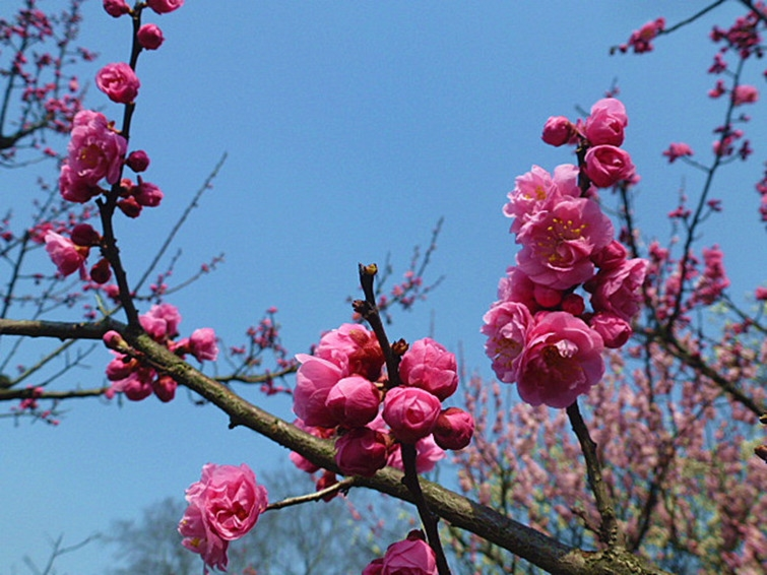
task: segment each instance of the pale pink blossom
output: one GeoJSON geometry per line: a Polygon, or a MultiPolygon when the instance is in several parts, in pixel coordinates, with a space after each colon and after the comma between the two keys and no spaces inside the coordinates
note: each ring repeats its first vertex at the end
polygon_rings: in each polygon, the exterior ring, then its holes
{"type": "Polygon", "coordinates": [[[733,89],[732,96],[733,104],[737,106],[748,103],[755,103],[758,99],[759,93],[756,87],[749,85],[738,85],[733,89]]]}
{"type": "Polygon", "coordinates": [[[578,395],[587,393],[591,387],[600,381],[605,369],[602,353],[604,346],[601,336],[582,321],[565,312],[539,312],[534,319],[534,324],[528,333],[528,338],[520,360],[517,384],[520,396],[526,402],[534,406],[544,404],[556,408],[565,408],[572,404],[578,395]]]}
{"type": "Polygon", "coordinates": [[[328,410],[339,423],[347,427],[361,427],[373,420],[378,413],[381,400],[381,393],[375,385],[367,379],[357,375],[353,375],[339,380],[329,391],[325,403],[328,410]]]}
{"type": "Polygon", "coordinates": [[[548,119],[545,123],[542,136],[542,140],[547,144],[558,147],[568,143],[575,132],[574,127],[567,117],[561,116],[555,116],[548,119]]]}
{"type": "Polygon", "coordinates": [[[388,445],[384,434],[366,427],[358,427],[350,430],[339,438],[335,445],[336,451],[335,460],[337,465],[345,475],[354,475],[371,476],[386,465],[388,454],[388,445]]]}
{"type": "Polygon", "coordinates": [[[568,289],[589,279],[594,274],[594,266],[590,259],[591,255],[607,246],[613,238],[613,226],[609,219],[601,210],[597,203],[588,198],[562,198],[549,209],[538,213],[527,223],[517,236],[517,242],[524,246],[517,256],[517,263],[520,268],[533,282],[555,289],[568,289]]]}
{"type": "Polygon", "coordinates": [[[77,245],[69,239],[62,236],[52,231],[48,231],[44,238],[46,251],[61,275],[67,276],[79,270],[84,270],[84,263],[89,253],[89,248],[77,245]]]}
{"type": "Polygon", "coordinates": [[[331,389],[343,376],[341,368],[331,361],[305,354],[297,354],[296,359],[301,363],[296,376],[296,385],[293,395],[293,411],[307,426],[333,427],[339,424],[338,420],[326,406],[326,400],[331,389]]]}
{"type": "Polygon", "coordinates": [[[612,145],[598,145],[590,148],[586,153],[584,171],[595,186],[602,188],[608,188],[624,180],[630,180],[635,174],[635,167],[628,152],[612,145]]]}
{"type": "Polygon", "coordinates": [[[159,14],[163,14],[171,12],[183,6],[185,0],[147,0],[147,6],[154,11],[159,14]]]}
{"type": "Polygon", "coordinates": [[[193,332],[189,339],[189,346],[190,352],[197,360],[201,362],[205,360],[216,361],[219,350],[217,344],[217,338],[215,332],[212,328],[200,328],[193,332]]]}
{"type": "Polygon", "coordinates": [[[693,152],[690,146],[685,143],[680,142],[678,143],[671,143],[668,149],[663,152],[662,155],[668,157],[669,163],[673,163],[677,159],[681,157],[692,156],[693,152]]]}
{"type": "Polygon", "coordinates": [[[159,48],[164,41],[164,38],[161,30],[156,24],[148,23],[150,24],[145,24],[140,27],[137,33],[137,38],[139,43],[144,49],[151,50],[155,50],[159,48]]]}
{"type": "Polygon", "coordinates": [[[615,98],[606,98],[598,101],[593,105],[584,126],[584,133],[592,146],[606,144],[619,147],[624,141],[624,129],[628,123],[628,118],[623,104],[615,98]]]}
{"type": "Polygon", "coordinates": [[[440,400],[427,391],[419,388],[401,386],[389,390],[386,394],[384,401],[383,419],[389,426],[394,437],[405,443],[414,443],[418,440],[430,434],[441,411],[441,405],[440,400]]]}
{"type": "Polygon", "coordinates": [[[165,303],[161,304],[153,305],[147,313],[140,316],[139,321],[145,331],[156,341],[161,342],[178,335],[178,326],[181,320],[181,316],[177,308],[171,304],[165,303]]]}
{"type": "Polygon", "coordinates": [[[424,338],[414,342],[402,357],[399,367],[400,378],[405,385],[418,387],[431,393],[443,401],[453,394],[457,388],[458,384],[457,362],[454,354],[439,343],[430,338],[424,338]]]}
{"type": "Polygon", "coordinates": [[[126,63],[122,62],[106,64],[96,75],[96,84],[98,88],[108,96],[111,101],[118,103],[127,104],[133,102],[137,96],[140,85],[140,82],[133,69],[126,63]]]}

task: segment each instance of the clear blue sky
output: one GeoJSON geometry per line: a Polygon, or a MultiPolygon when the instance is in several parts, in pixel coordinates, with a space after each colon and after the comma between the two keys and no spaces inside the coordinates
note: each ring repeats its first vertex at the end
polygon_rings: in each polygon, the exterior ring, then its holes
{"type": "MultiPolygon", "coordinates": [[[[665,214],[675,207],[678,189],[699,190],[701,175],[680,163],[668,167],[660,153],[672,141],[687,141],[705,162],[710,158],[711,129],[721,116],[721,105],[704,97],[714,80],[705,74],[714,50],[707,38],[711,17],[659,42],[655,52],[644,56],[608,56],[608,46],[625,41],[632,30],[662,14],[672,23],[703,2],[613,0],[528,2],[292,2],[237,0],[202,2],[191,0],[180,11],[160,17],[147,13],[163,30],[167,41],[158,52],[142,54],[137,71],[142,83],[133,125],[132,147],[145,148],[153,161],[147,176],[167,194],[162,206],[134,221],[120,220],[117,234],[132,277],[137,277],[159,241],[225,151],[230,159],[177,240],[184,253],[175,277],[183,278],[217,253],[226,253],[226,265],[168,301],[181,308],[183,335],[203,326],[214,327],[227,343],[236,343],[269,305],[278,307],[287,347],[294,353],[306,351],[322,332],[349,319],[346,296],[355,293],[357,262],[383,262],[387,253],[402,272],[415,244],[426,243],[439,216],[446,219],[429,275],[447,277],[431,298],[412,313],[397,315],[392,335],[412,340],[427,335],[433,321],[435,337],[454,351],[462,344],[468,369],[490,376],[479,333],[481,317],[494,298],[498,279],[513,261],[515,247],[501,208],[516,177],[536,163],[548,169],[573,160],[567,150],[546,147],[539,138],[548,115],[576,116],[575,104],[588,109],[616,79],[630,118],[626,143],[640,174],[638,221],[648,235],[668,236],[665,214]]],[[[62,534],[72,544],[170,494],[181,496],[206,462],[248,464],[256,470],[270,469],[288,453],[246,430],[227,431],[227,419],[213,408],[195,409],[182,391],[173,403],[163,406],[153,398],[119,407],[95,401],[73,401],[60,427],[3,423],[0,492],[5,493],[1,520],[0,573],[27,573],[21,557],[28,554],[41,564],[49,551],[47,538],[62,534]]],[[[704,243],[722,243],[737,296],[763,280],[765,253],[742,249],[763,231],[757,222],[758,196],[753,190],[767,147],[761,119],[746,127],[757,154],[753,161],[724,170],[713,195],[724,198],[724,213],[705,230],[704,243]]],[[[106,16],[97,0],[86,1],[82,43],[102,55],[82,76],[90,80],[101,65],[127,59],[130,21],[106,16]]],[[[92,544],[58,562],[59,573],[97,575],[111,562],[107,550],[92,544]]],[[[15,190],[32,188],[38,169],[3,175],[4,200],[23,209],[25,198],[15,190]]],[[[98,351],[88,369],[70,373],[61,387],[101,385],[108,354],[98,351]]],[[[243,395],[289,418],[289,406],[244,388],[243,395]]],[[[119,110],[92,86],[87,103],[116,118],[119,110]]],[[[718,11],[718,21],[727,24],[742,10],[734,6],[718,11]]],[[[11,0],[0,7],[0,17],[10,16],[11,0]]],[[[764,82],[755,68],[751,80],[761,88],[764,82]]],[[[43,0],[42,6],[61,6],[60,0],[43,0]]]]}

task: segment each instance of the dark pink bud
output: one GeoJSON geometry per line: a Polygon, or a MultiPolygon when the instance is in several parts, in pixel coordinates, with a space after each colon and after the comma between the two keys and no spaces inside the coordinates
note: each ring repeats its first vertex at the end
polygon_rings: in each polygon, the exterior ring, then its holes
{"type": "Polygon", "coordinates": [[[550,308],[558,306],[562,300],[562,290],[554,289],[540,284],[536,284],[533,292],[536,303],[541,307],[550,308]]]}
{"type": "MultiPolygon", "coordinates": [[[[327,488],[332,486],[338,483],[338,481],[335,473],[325,470],[321,477],[317,480],[316,485],[316,490],[320,491],[327,488]]],[[[323,496],[322,495],[322,500],[327,502],[330,501],[338,495],[340,491],[334,491],[323,496]]]]}
{"type": "Polygon", "coordinates": [[[92,267],[90,271],[90,276],[93,281],[98,284],[106,284],[111,278],[111,271],[109,262],[106,258],[102,258],[94,265],[92,267]]]}
{"type": "Polygon", "coordinates": [[[383,433],[364,427],[352,429],[336,441],[336,450],[335,461],[345,475],[354,475],[371,476],[386,465],[388,454],[388,448],[385,436],[383,433]]]}
{"type": "Polygon", "coordinates": [[[421,388],[427,391],[441,400],[448,398],[454,393],[458,385],[457,362],[454,354],[437,342],[430,338],[424,338],[414,342],[403,356],[399,368],[400,377],[405,385],[421,388]]]}
{"type": "Polygon", "coordinates": [[[548,119],[544,126],[542,140],[546,143],[553,146],[561,146],[569,142],[574,132],[574,128],[571,122],[565,116],[555,116],[548,119]]]}
{"type": "Polygon", "coordinates": [[[169,376],[163,375],[152,381],[152,388],[158,398],[163,402],[169,402],[174,398],[177,385],[176,381],[169,376]]]}
{"type": "Polygon", "coordinates": [[[115,17],[119,17],[130,12],[130,8],[127,3],[123,0],[103,0],[103,7],[106,12],[111,16],[115,17]]]}
{"type": "Polygon", "coordinates": [[[333,386],[328,394],[325,404],[334,417],[343,425],[349,427],[360,427],[372,421],[378,413],[381,400],[381,394],[376,386],[368,380],[360,376],[354,375],[340,380],[333,386]]]}
{"type": "Polygon", "coordinates": [[[591,260],[595,265],[604,270],[618,267],[626,260],[627,254],[626,248],[617,240],[612,240],[611,243],[591,256],[591,260]]]}
{"type": "Polygon", "coordinates": [[[602,188],[608,188],[622,181],[631,179],[635,174],[635,168],[629,154],[624,150],[615,146],[606,144],[592,147],[587,152],[585,158],[585,173],[596,186],[602,188]]]}
{"type": "Polygon", "coordinates": [[[163,197],[163,194],[159,187],[149,182],[142,181],[131,191],[139,205],[147,207],[155,207],[159,205],[163,197]]]}
{"type": "Polygon", "coordinates": [[[130,153],[127,158],[126,163],[130,169],[137,173],[145,171],[148,167],[151,161],[145,151],[141,150],[135,150],[130,153]]]}
{"type": "Polygon", "coordinates": [[[388,391],[384,401],[383,418],[390,428],[394,437],[404,443],[414,443],[418,440],[429,435],[432,431],[441,410],[440,400],[429,392],[419,388],[409,387],[397,387],[388,391]]]}
{"type": "Polygon", "coordinates": [[[100,234],[89,224],[79,224],[74,227],[70,235],[73,243],[76,245],[86,247],[90,247],[99,245],[101,238],[100,234]]]}
{"type": "Polygon", "coordinates": [[[147,50],[154,50],[160,47],[164,40],[164,38],[161,30],[157,25],[149,23],[141,26],[137,34],[137,38],[140,45],[147,50]]]}
{"type": "Polygon", "coordinates": [[[605,347],[615,349],[622,347],[628,340],[633,332],[630,324],[625,320],[620,317],[609,313],[599,312],[593,316],[589,322],[589,326],[602,337],[605,347]]]}
{"type": "Polygon", "coordinates": [[[575,316],[579,316],[585,312],[585,303],[583,297],[577,294],[571,293],[565,296],[562,301],[562,310],[567,312],[575,316]]]}
{"type": "Polygon", "coordinates": [[[459,408],[452,407],[443,411],[438,418],[433,433],[434,439],[438,446],[444,449],[448,449],[457,450],[462,449],[469,444],[473,435],[475,426],[473,417],[467,412],[459,408]]]}
{"type": "Polygon", "coordinates": [[[117,203],[118,208],[129,218],[135,218],[139,216],[143,207],[137,202],[133,196],[119,200],[117,203]]]}

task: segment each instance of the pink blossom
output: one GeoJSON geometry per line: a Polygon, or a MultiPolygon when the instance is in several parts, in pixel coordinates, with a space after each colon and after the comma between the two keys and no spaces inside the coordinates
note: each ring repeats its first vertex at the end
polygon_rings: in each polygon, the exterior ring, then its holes
{"type": "Polygon", "coordinates": [[[347,375],[357,374],[374,382],[379,378],[384,361],[383,353],[373,332],[358,324],[347,323],[342,325],[338,329],[328,332],[323,335],[315,352],[316,356],[334,363],[347,375]]]}
{"type": "Polygon", "coordinates": [[[756,87],[749,85],[738,85],[733,89],[732,95],[733,105],[737,106],[748,103],[755,103],[758,99],[759,93],[756,87]]]}
{"type": "Polygon", "coordinates": [[[68,149],[67,165],[71,171],[67,179],[70,186],[79,185],[95,186],[103,177],[112,185],[119,180],[123,158],[126,152],[127,144],[126,140],[120,135],[111,130],[105,115],[87,110],[82,110],[75,116],[68,149]]]}
{"type": "Polygon", "coordinates": [[[75,172],[67,163],[62,165],[59,178],[59,187],[61,195],[65,200],[78,203],[85,203],[102,192],[101,188],[94,184],[90,184],[86,181],[78,178],[75,172]]]}
{"type": "Polygon", "coordinates": [[[671,143],[668,149],[664,151],[662,155],[668,157],[669,163],[673,163],[677,158],[688,156],[692,156],[693,152],[689,145],[685,143],[671,143]]]}
{"type": "Polygon", "coordinates": [[[604,248],[594,253],[591,258],[593,263],[601,269],[604,270],[618,267],[624,263],[627,255],[627,250],[618,240],[613,240],[604,248]]]}
{"type": "Polygon", "coordinates": [[[260,515],[265,509],[268,503],[268,498],[266,488],[257,484],[255,474],[245,463],[240,466],[205,464],[200,481],[193,484],[186,490],[186,499],[191,503],[196,503],[203,511],[204,519],[213,531],[223,539],[229,541],[242,537],[255,525],[260,515]]]}
{"type": "Polygon", "coordinates": [[[648,52],[653,50],[652,40],[661,32],[665,29],[665,20],[662,16],[655,20],[646,23],[640,29],[633,32],[627,44],[620,46],[620,50],[625,53],[631,46],[636,54],[648,52]]]}
{"type": "Polygon", "coordinates": [[[207,573],[207,566],[225,572],[229,561],[227,554],[229,542],[223,539],[212,530],[209,524],[205,519],[205,514],[198,502],[190,503],[179,523],[178,530],[183,538],[182,545],[190,551],[200,554],[206,566],[205,573],[207,573]]]}
{"type": "Polygon", "coordinates": [[[383,419],[389,426],[395,438],[405,443],[414,443],[418,440],[430,434],[441,411],[441,405],[440,400],[430,393],[420,388],[406,387],[400,386],[388,391],[384,400],[383,419]]]}
{"type": "Polygon", "coordinates": [[[334,427],[338,424],[338,420],[326,406],[326,400],[331,389],[343,376],[342,369],[332,362],[318,357],[298,353],[295,358],[301,363],[296,376],[296,385],[293,395],[293,411],[307,426],[334,427]]]}
{"type": "Polygon", "coordinates": [[[584,170],[589,179],[598,187],[603,188],[611,187],[621,181],[631,179],[635,174],[635,168],[628,153],[623,149],[610,145],[599,145],[589,148],[586,154],[584,170]]]}
{"type": "Polygon", "coordinates": [[[215,332],[212,328],[201,328],[194,331],[190,337],[189,342],[190,352],[197,360],[201,362],[205,360],[216,361],[219,350],[217,344],[217,338],[215,332]]]}
{"type": "Polygon", "coordinates": [[[411,533],[408,538],[390,545],[387,550],[383,560],[381,575],[437,575],[438,572],[435,553],[422,537],[411,533]]]}
{"type": "Polygon", "coordinates": [[[529,172],[516,178],[514,190],[508,194],[509,202],[504,206],[503,211],[506,216],[515,218],[511,228],[511,233],[518,233],[522,227],[539,212],[546,209],[559,199],[563,197],[580,197],[580,189],[577,184],[577,167],[567,164],[556,167],[554,177],[541,167],[534,165],[529,172]]]}
{"type": "Polygon", "coordinates": [[[538,305],[534,296],[534,291],[536,284],[521,270],[515,266],[510,266],[507,270],[507,275],[499,280],[498,291],[498,301],[513,301],[523,304],[533,313],[538,310],[538,305]]]}
{"type": "Polygon", "coordinates": [[[113,102],[125,104],[133,102],[137,96],[140,85],[140,82],[134,71],[127,63],[120,62],[107,64],[96,74],[96,83],[99,89],[107,95],[113,102]]]}
{"type": "Polygon", "coordinates": [[[534,406],[544,404],[556,408],[565,408],[572,404],[578,395],[587,393],[591,387],[600,381],[605,368],[601,354],[604,346],[601,336],[582,321],[565,312],[540,312],[534,317],[535,322],[529,332],[525,348],[520,359],[519,376],[517,381],[520,397],[526,402],[534,406]]]}
{"type": "Polygon", "coordinates": [[[75,245],[72,241],[52,231],[48,231],[45,235],[45,248],[60,274],[64,276],[67,276],[82,268],[89,253],[89,248],[75,245]]]}
{"type": "Polygon", "coordinates": [[[139,177],[140,183],[131,190],[138,204],[145,207],[154,207],[158,206],[163,198],[163,194],[159,187],[149,182],[141,181],[141,177],[139,177]]]}
{"type": "MultiPolygon", "coordinates": [[[[418,440],[415,444],[416,452],[416,471],[419,473],[426,473],[435,468],[437,462],[445,458],[446,454],[444,449],[437,445],[432,435],[430,435],[418,440]]],[[[402,460],[401,445],[397,444],[390,450],[386,465],[404,471],[404,465],[402,460]]]]}
{"type": "Polygon", "coordinates": [[[117,17],[121,16],[130,12],[130,8],[128,4],[123,0],[103,0],[103,8],[110,16],[117,17]]]}
{"type": "Polygon", "coordinates": [[[336,451],[335,460],[337,465],[345,475],[354,475],[371,476],[386,465],[388,454],[388,445],[384,434],[366,427],[358,427],[350,430],[339,438],[336,442],[336,451]]]}
{"type": "Polygon", "coordinates": [[[178,386],[177,382],[171,377],[167,375],[162,375],[151,380],[151,389],[160,401],[166,403],[174,399],[176,390],[178,386]]]}
{"type": "Polygon", "coordinates": [[[622,347],[632,335],[633,331],[630,324],[624,319],[616,315],[605,312],[598,312],[589,319],[589,326],[601,336],[606,348],[616,349],[622,347]]]}
{"type": "Polygon", "coordinates": [[[123,379],[114,381],[110,389],[112,394],[117,393],[123,393],[130,401],[140,401],[146,398],[152,394],[153,390],[152,382],[157,374],[152,369],[138,367],[123,379]]]}
{"type": "Polygon", "coordinates": [[[147,313],[138,318],[143,328],[151,337],[157,341],[163,341],[178,335],[178,326],[181,320],[180,314],[177,308],[171,304],[163,303],[164,304],[153,305],[147,313]]]}
{"type": "Polygon", "coordinates": [[[164,38],[161,30],[156,24],[148,23],[150,24],[145,24],[140,27],[137,33],[137,38],[139,43],[144,49],[151,50],[155,50],[159,48],[164,41],[164,38]]]}
{"type": "Polygon", "coordinates": [[[361,575],[381,575],[383,567],[383,558],[377,558],[370,562],[363,570],[361,575]]]}
{"type": "Polygon", "coordinates": [[[760,286],[756,288],[755,293],[755,298],[759,301],[767,301],[767,287],[760,286]]]}
{"type": "Polygon", "coordinates": [[[471,414],[459,408],[451,407],[441,412],[434,429],[433,434],[434,439],[438,446],[444,449],[459,450],[468,446],[473,436],[475,425],[474,420],[471,414]]]}
{"type": "Polygon", "coordinates": [[[454,354],[450,352],[442,345],[430,338],[424,338],[414,342],[402,357],[399,368],[400,378],[405,385],[418,387],[431,393],[442,401],[454,394],[458,384],[457,362],[454,354]]]}
{"type": "Polygon", "coordinates": [[[150,8],[158,14],[162,14],[171,12],[183,6],[185,0],[147,0],[147,4],[149,8],[150,8]]]}
{"type": "Polygon", "coordinates": [[[589,279],[594,274],[594,266],[590,259],[591,255],[609,244],[613,236],[613,227],[608,217],[603,214],[598,204],[592,200],[585,198],[562,198],[548,210],[540,212],[533,217],[518,234],[516,241],[524,246],[517,256],[517,262],[521,270],[526,273],[533,282],[555,289],[568,289],[589,279]]]}
{"type": "Polygon", "coordinates": [[[600,271],[594,279],[587,287],[592,293],[591,303],[595,311],[606,311],[627,321],[631,320],[637,313],[642,299],[641,287],[645,276],[648,264],[647,260],[640,258],[626,260],[621,266],[600,271]]]}
{"type": "Polygon", "coordinates": [[[150,160],[146,152],[142,150],[135,150],[129,154],[126,160],[126,165],[132,170],[137,173],[145,171],[148,167],[150,163],[150,160]]]}
{"type": "Polygon", "coordinates": [[[518,379],[519,359],[526,341],[526,334],[533,322],[533,317],[526,306],[518,302],[508,301],[495,304],[483,317],[484,324],[481,329],[482,333],[488,337],[485,347],[486,354],[492,361],[492,368],[501,382],[512,383],[518,379]]]}
{"type": "Polygon", "coordinates": [[[563,116],[550,117],[545,123],[542,136],[542,140],[547,144],[558,147],[568,143],[574,134],[574,128],[569,119],[563,116]]]}
{"type": "Polygon", "coordinates": [[[584,126],[584,132],[586,137],[593,146],[606,144],[619,147],[624,141],[624,129],[628,123],[628,118],[623,104],[615,98],[606,98],[598,101],[593,105],[584,126]]]}
{"type": "Polygon", "coordinates": [[[375,384],[367,379],[357,375],[353,375],[339,380],[329,391],[325,403],[328,410],[340,424],[349,427],[361,427],[373,420],[378,413],[381,400],[381,394],[375,384]]]}

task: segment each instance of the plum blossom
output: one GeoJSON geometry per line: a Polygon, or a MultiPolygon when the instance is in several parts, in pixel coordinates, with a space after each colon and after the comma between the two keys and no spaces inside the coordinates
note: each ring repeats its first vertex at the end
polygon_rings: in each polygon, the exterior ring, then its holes
{"type": "Polygon", "coordinates": [[[459,450],[465,448],[470,442],[473,436],[475,425],[474,420],[471,414],[459,408],[452,407],[443,410],[437,420],[433,433],[434,439],[437,445],[444,449],[459,450]]]}
{"type": "Polygon", "coordinates": [[[378,414],[381,397],[381,393],[375,385],[367,379],[357,375],[353,375],[339,380],[329,391],[325,403],[328,410],[342,425],[349,427],[361,427],[373,420],[378,414]]]}
{"type": "Polygon", "coordinates": [[[140,82],[134,71],[127,63],[121,62],[107,64],[96,74],[96,83],[99,89],[103,92],[114,102],[123,104],[127,104],[133,102],[137,96],[140,85],[140,82]]]}
{"type": "Polygon", "coordinates": [[[618,267],[602,270],[595,276],[594,280],[586,286],[592,293],[591,303],[596,311],[606,311],[627,321],[631,320],[639,310],[642,296],[641,287],[644,280],[647,268],[647,261],[641,258],[635,258],[626,261],[618,267]]]}
{"type": "Polygon", "coordinates": [[[481,329],[482,333],[488,337],[485,347],[486,354],[492,361],[492,368],[501,382],[512,383],[518,379],[519,359],[525,345],[527,332],[533,321],[533,317],[527,307],[522,303],[511,301],[497,303],[483,317],[484,324],[481,329]]]}
{"type": "Polygon", "coordinates": [[[567,117],[560,116],[550,117],[545,123],[542,136],[542,140],[546,143],[553,146],[558,147],[568,143],[575,133],[574,127],[567,117]]]}
{"type": "Polygon", "coordinates": [[[137,33],[137,39],[142,48],[149,50],[155,50],[159,48],[164,41],[163,33],[157,25],[151,23],[145,24],[140,27],[137,33]]]}
{"type": "Polygon", "coordinates": [[[457,361],[454,354],[450,352],[442,345],[430,338],[424,338],[414,342],[402,357],[399,368],[401,380],[406,385],[422,388],[444,401],[454,393],[458,385],[457,361]]]}
{"type": "Polygon", "coordinates": [[[424,541],[423,536],[419,531],[411,532],[405,540],[394,543],[388,547],[383,559],[381,575],[437,575],[438,571],[436,561],[436,555],[429,545],[424,541]]]}
{"type": "Polygon", "coordinates": [[[218,354],[217,338],[215,332],[212,328],[200,328],[193,332],[189,339],[189,346],[190,352],[197,360],[201,362],[205,360],[216,361],[218,354]]]}
{"type": "Polygon", "coordinates": [[[592,107],[583,129],[586,137],[593,146],[606,144],[619,147],[624,141],[624,130],[628,123],[628,119],[624,105],[616,98],[604,98],[595,103],[592,107]]]}
{"type": "Polygon", "coordinates": [[[515,218],[510,231],[516,233],[539,212],[546,209],[561,197],[579,197],[581,192],[577,184],[578,168],[571,164],[564,164],[555,169],[553,176],[544,169],[536,165],[532,166],[531,171],[516,178],[514,190],[508,194],[509,202],[503,207],[504,215],[515,218]]]}
{"type": "Polygon", "coordinates": [[[338,425],[339,421],[326,406],[326,400],[331,389],[343,376],[343,370],[333,362],[321,358],[304,354],[297,354],[296,358],[301,364],[297,372],[295,389],[293,395],[293,411],[307,426],[332,427],[338,425]]]}
{"type": "Polygon", "coordinates": [[[384,400],[383,419],[389,426],[394,437],[405,443],[413,443],[431,433],[441,410],[440,400],[430,393],[420,388],[408,387],[395,387],[387,392],[384,400]]]}
{"type": "Polygon", "coordinates": [[[386,465],[388,454],[388,444],[385,434],[367,427],[356,427],[341,436],[336,442],[336,450],[335,461],[343,473],[347,475],[354,475],[371,476],[386,465]]]}
{"type": "Polygon", "coordinates": [[[624,180],[629,180],[635,176],[635,168],[628,153],[624,150],[615,146],[604,144],[589,148],[586,153],[584,171],[589,178],[597,187],[608,188],[624,180]]]}
{"type": "Polygon", "coordinates": [[[45,235],[44,239],[45,243],[45,249],[61,275],[67,276],[78,270],[84,270],[84,263],[89,253],[89,248],[77,245],[70,240],[52,231],[48,231],[45,235]]]}
{"type": "Polygon", "coordinates": [[[171,12],[183,6],[185,0],[147,0],[147,6],[158,14],[163,14],[171,12]]]}
{"type": "Polygon", "coordinates": [[[749,85],[738,85],[733,89],[732,95],[733,105],[737,106],[749,103],[755,103],[758,99],[759,93],[756,87],[749,85]]]}
{"type": "Polygon", "coordinates": [[[103,0],[103,7],[106,12],[111,16],[115,17],[119,17],[130,12],[130,6],[123,0],[103,0]]]}
{"type": "Polygon", "coordinates": [[[689,145],[685,143],[671,143],[668,149],[664,151],[662,155],[668,157],[669,163],[673,163],[677,158],[688,156],[692,156],[693,152],[689,145]]]}

